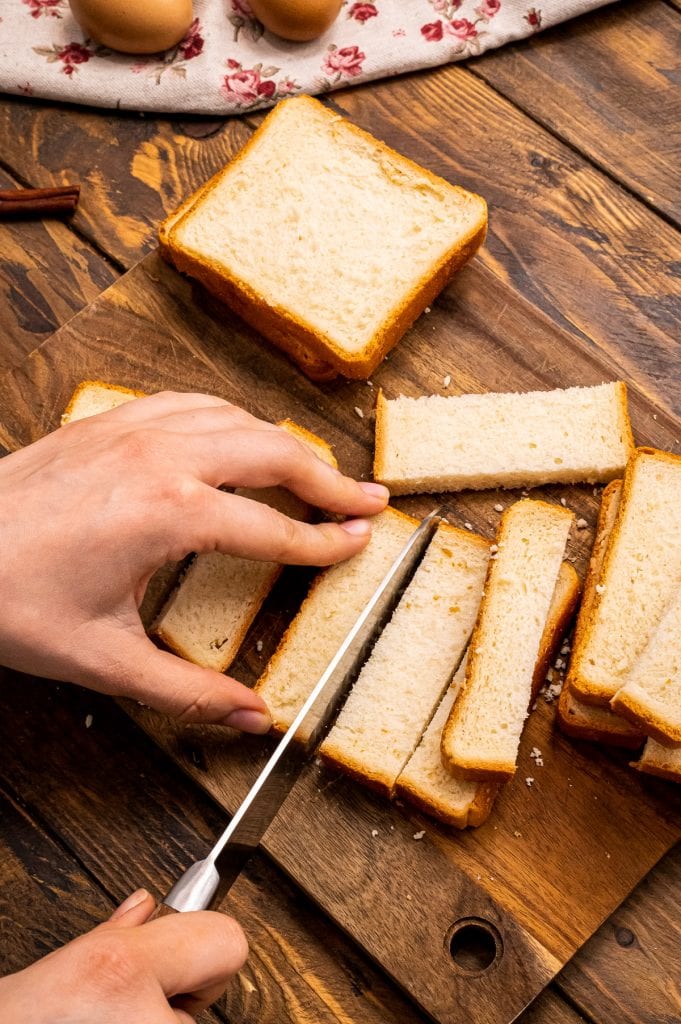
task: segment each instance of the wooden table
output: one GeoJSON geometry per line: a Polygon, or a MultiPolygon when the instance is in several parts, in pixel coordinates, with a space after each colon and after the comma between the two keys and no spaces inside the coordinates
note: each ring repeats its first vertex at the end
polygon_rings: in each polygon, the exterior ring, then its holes
{"type": "MultiPolygon", "coordinates": [[[[672,88],[678,83],[681,19],[679,0],[647,0],[615,6],[470,63],[336,93],[330,101],[361,125],[447,178],[483,193],[491,203],[491,231],[482,259],[492,273],[550,317],[585,347],[599,346],[654,400],[681,414],[681,354],[673,332],[679,313],[681,182],[679,171],[679,111],[672,88]]],[[[133,863],[138,883],[160,893],[221,828],[222,816],[212,804],[109,699],[74,688],[34,682],[7,672],[2,677],[3,740],[0,746],[0,954],[4,969],[18,969],[101,919],[129,890],[133,863]]],[[[226,122],[97,112],[8,97],[0,103],[0,188],[83,182],[79,211],[70,225],[52,222],[0,226],[0,372],[19,365],[26,355],[154,246],[160,218],[239,149],[261,117],[226,122]]],[[[238,887],[237,912],[251,939],[251,978],[245,974],[207,1021],[250,1022],[424,1022],[404,996],[262,856],[253,862],[238,887]]],[[[574,1024],[578,1021],[665,1024],[681,1021],[681,854],[676,849],[658,866],[523,1016],[523,1024],[574,1024]]]]}

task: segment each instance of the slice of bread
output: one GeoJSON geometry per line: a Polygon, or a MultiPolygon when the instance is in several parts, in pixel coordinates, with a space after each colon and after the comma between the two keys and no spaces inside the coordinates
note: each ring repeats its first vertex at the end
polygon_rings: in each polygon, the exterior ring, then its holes
{"type": "Polygon", "coordinates": [[[268,705],[275,731],[282,732],[286,730],[331,660],[356,619],[418,524],[417,520],[389,507],[372,519],[372,536],[364,550],[351,559],[323,571],[317,578],[257,684],[256,690],[268,705]]]}
{"type": "Polygon", "coordinates": [[[452,491],[505,487],[532,487],[544,484],[608,481],[622,473],[633,446],[625,383],[617,382],[591,387],[578,387],[544,392],[408,397],[387,400],[380,391],[377,397],[374,478],[386,484],[393,494],[452,491]]]}
{"type": "Polygon", "coordinates": [[[621,501],[594,596],[579,639],[573,650],[567,681],[576,696],[588,703],[607,704],[628,680],[635,663],[651,639],[669,605],[678,592],[681,579],[681,457],[649,448],[639,448],[629,463],[625,474],[621,501]]]}
{"type": "Polygon", "coordinates": [[[301,354],[352,378],[366,378],[453,275],[478,250],[486,233],[487,213],[484,200],[420,168],[310,97],[300,96],[278,104],[236,158],[162,228],[162,248],[179,270],[192,276],[269,339],[299,361],[301,354]]]}
{"type": "MultiPolygon", "coordinates": [[[[465,679],[467,657],[464,658],[451,684],[419,743],[397,780],[396,792],[424,811],[447,825],[458,828],[479,826],[488,816],[499,788],[499,783],[478,781],[455,775],[443,765],[441,754],[441,738],[444,727],[450,715],[465,679]]],[[[579,596],[579,578],[570,563],[563,562],[551,602],[533,678],[532,690],[535,697],[543,683],[547,670],[562,639],[579,596]]]]}
{"type": "Polygon", "coordinates": [[[101,381],[91,381],[87,380],[80,383],[76,388],[61,418],[62,425],[108,411],[136,398],[144,397],[144,392],[139,391],[101,381]]]}
{"type": "MultiPolygon", "coordinates": [[[[169,648],[184,659],[219,672],[225,672],[233,661],[256,615],[284,567],[275,563],[253,560],[215,552],[196,556],[154,624],[151,632],[169,648]]],[[[311,518],[312,508],[284,488],[252,489],[236,489],[236,494],[262,502],[293,518],[307,521],[311,518]]],[[[330,446],[321,439],[287,419],[278,424],[315,451],[318,456],[332,465],[337,465],[330,446]]]]}
{"type": "Polygon", "coordinates": [[[467,658],[464,658],[434,715],[411,756],[397,779],[396,792],[421,810],[449,826],[461,829],[482,824],[488,816],[500,787],[497,782],[484,782],[455,775],[443,765],[440,748],[443,729],[451,713],[465,679],[467,658]]]}
{"type": "Polygon", "coordinates": [[[465,686],[443,731],[442,752],[444,763],[453,770],[474,778],[501,782],[514,774],[521,734],[531,701],[534,671],[573,516],[566,508],[537,501],[524,500],[511,505],[501,518],[497,542],[498,550],[491,558],[483,599],[470,647],[465,686]]]}
{"type": "Polygon", "coordinates": [[[675,782],[681,782],[681,749],[665,746],[653,739],[648,739],[638,761],[631,762],[631,766],[641,771],[650,774],[675,782]]]}
{"type": "Polygon", "coordinates": [[[489,556],[489,541],[444,523],[439,528],[411,582],[389,622],[383,631],[319,752],[325,760],[387,796],[391,796],[398,776],[418,742],[463,655],[477,617],[489,556]]]}
{"type": "Polygon", "coordinates": [[[611,702],[612,710],[627,718],[648,735],[669,746],[681,747],[681,593],[677,592],[668,607],[648,643],[629,671],[625,685],[616,692],[611,702]]]}
{"type": "MultiPolygon", "coordinates": [[[[635,749],[642,745],[644,737],[632,724],[613,712],[608,706],[598,706],[586,704],[577,698],[566,681],[561,691],[556,712],[556,721],[562,732],[575,738],[635,749]]],[[[607,545],[619,506],[622,484],[622,480],[614,480],[603,491],[592,551],[584,584],[582,599],[573,637],[573,647],[581,642],[595,595],[595,587],[598,582],[607,545]]]]}

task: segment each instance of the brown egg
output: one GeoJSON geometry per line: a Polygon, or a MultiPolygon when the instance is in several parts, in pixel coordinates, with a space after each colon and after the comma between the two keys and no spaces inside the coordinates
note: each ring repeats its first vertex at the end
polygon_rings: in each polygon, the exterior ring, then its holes
{"type": "Polygon", "coordinates": [[[128,53],[142,54],[162,52],[176,45],[184,36],[193,20],[192,0],[68,0],[73,14],[86,36],[112,49],[128,53]]]}
{"type": "Polygon", "coordinates": [[[338,15],[343,0],[249,0],[251,9],[256,16],[269,31],[285,39],[295,41],[307,41],[315,39],[328,29],[338,15]]]}

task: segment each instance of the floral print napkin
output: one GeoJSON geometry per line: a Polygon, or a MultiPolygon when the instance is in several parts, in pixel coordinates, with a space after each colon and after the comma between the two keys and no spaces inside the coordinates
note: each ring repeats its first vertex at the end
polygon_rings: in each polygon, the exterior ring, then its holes
{"type": "Polygon", "coordinates": [[[609,2],[604,0],[376,0],[372,4],[345,0],[338,19],[321,38],[309,43],[289,43],[263,30],[245,0],[194,0],[194,20],[184,39],[172,50],[149,57],[124,56],[85,38],[71,14],[67,0],[2,0],[0,7],[0,91],[104,107],[157,111],[228,115],[270,106],[282,97],[303,92],[317,94],[361,82],[468,58],[534,33],[609,2]]]}

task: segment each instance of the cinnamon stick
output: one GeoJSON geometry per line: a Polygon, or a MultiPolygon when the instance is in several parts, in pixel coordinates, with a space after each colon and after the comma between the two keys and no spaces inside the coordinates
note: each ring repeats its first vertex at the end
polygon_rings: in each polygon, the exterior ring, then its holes
{"type": "Polygon", "coordinates": [[[75,211],[79,196],[80,185],[68,185],[60,187],[37,189],[0,190],[0,219],[25,218],[39,218],[49,216],[69,214],[75,211]]]}

